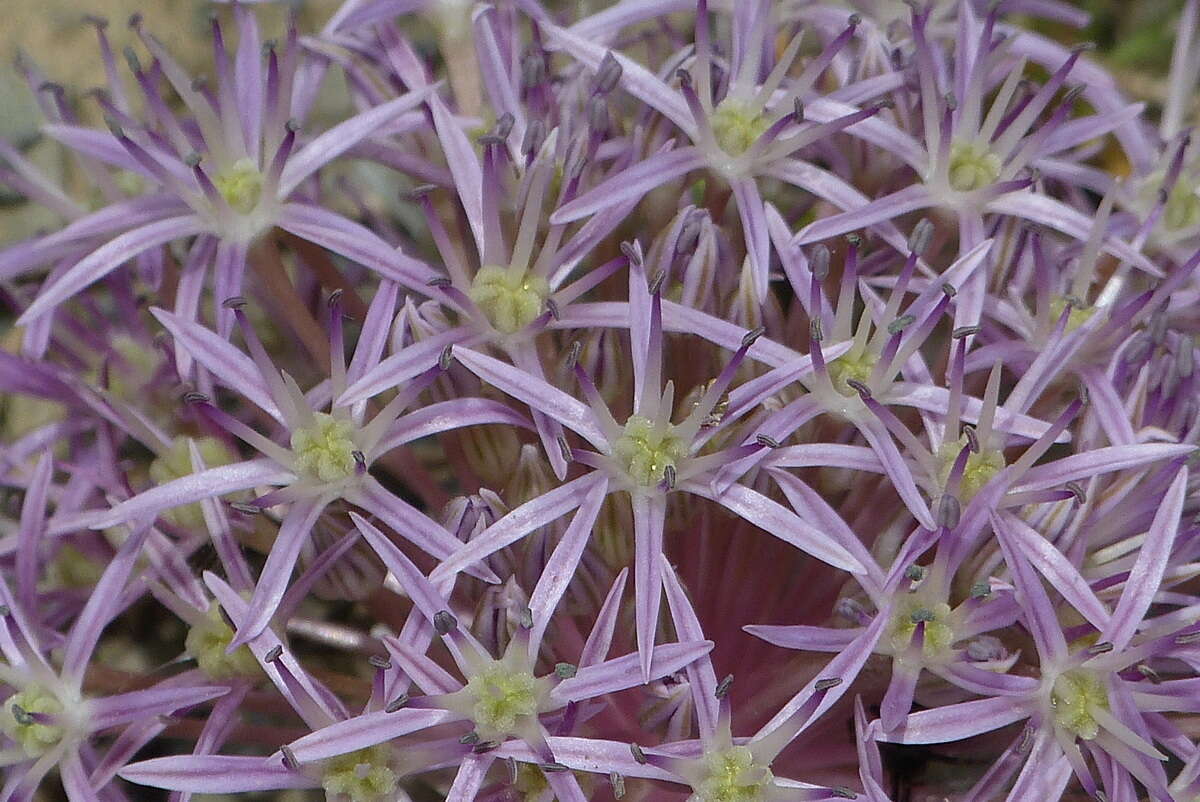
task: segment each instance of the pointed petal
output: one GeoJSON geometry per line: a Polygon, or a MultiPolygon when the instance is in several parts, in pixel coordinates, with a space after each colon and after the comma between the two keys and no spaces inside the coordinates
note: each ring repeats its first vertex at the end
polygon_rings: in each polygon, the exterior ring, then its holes
{"type": "Polygon", "coordinates": [[[1188,472],[1187,467],[1181,467],[1155,514],[1149,530],[1127,579],[1109,625],[1102,631],[1102,638],[1112,643],[1116,650],[1124,649],[1141,623],[1161,585],[1178,529],[1186,495],[1188,472]]]}
{"type": "Polygon", "coordinates": [[[953,742],[997,729],[1028,717],[1031,711],[1028,705],[1010,697],[992,697],[934,708],[909,715],[900,727],[890,732],[880,732],[877,737],[881,741],[906,744],[927,744],[953,742]]]}
{"type": "Polygon", "coordinates": [[[289,770],[281,764],[262,757],[211,755],[182,755],[152,759],[132,764],[117,772],[122,778],[137,784],[191,793],[234,793],[317,787],[318,783],[299,772],[289,770]]]}
{"type": "Polygon", "coordinates": [[[280,176],[279,198],[287,198],[307,178],[319,169],[341,155],[391,121],[423,103],[433,90],[432,86],[410,92],[351,117],[330,128],[315,138],[289,158],[280,176]]]}
{"type": "Polygon", "coordinates": [[[121,234],[86,256],[49,286],[44,288],[16,322],[23,327],[55,308],[61,303],[148,249],[201,233],[205,227],[197,216],[189,214],[157,221],[121,234]]]}
{"type": "Polygon", "coordinates": [[[236,636],[230,644],[230,650],[247,643],[268,627],[285,593],[299,555],[317,519],[329,502],[324,498],[306,498],[294,502],[284,518],[250,600],[248,616],[240,625],[236,636]]]}
{"type": "Polygon", "coordinates": [[[663,590],[660,558],[663,547],[663,532],[666,514],[666,496],[659,494],[637,494],[632,497],[635,559],[634,569],[636,638],[644,682],[650,682],[650,666],[658,625],[659,613],[663,590]]]}
{"type": "Polygon", "coordinates": [[[629,167],[606,179],[597,186],[561,207],[550,216],[551,224],[557,225],[571,222],[607,208],[642,197],[650,191],[705,165],[705,160],[699,150],[693,147],[685,147],[657,154],[636,162],[629,167]]]}
{"type": "Polygon", "coordinates": [[[748,522],[820,560],[832,566],[856,574],[863,573],[867,570],[846,550],[831,540],[822,532],[776,502],[742,485],[734,484],[719,495],[712,493],[706,484],[690,482],[681,486],[684,490],[717,502],[748,522]]]}

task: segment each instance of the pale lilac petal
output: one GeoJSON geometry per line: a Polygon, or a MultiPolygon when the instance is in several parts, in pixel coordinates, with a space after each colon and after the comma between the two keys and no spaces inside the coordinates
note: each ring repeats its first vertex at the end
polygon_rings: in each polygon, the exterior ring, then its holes
{"type": "Polygon", "coordinates": [[[499,425],[530,430],[534,427],[525,416],[502,403],[488,399],[476,398],[462,398],[434,403],[399,418],[367,456],[369,461],[397,447],[421,438],[460,428],[481,425],[499,425]]]}
{"type": "MultiPolygon", "coordinates": [[[[680,782],[674,775],[649,763],[638,763],[632,756],[629,744],[590,738],[550,736],[547,740],[557,762],[576,770],[605,775],[615,771],[623,776],[655,779],[680,782]]],[[[503,758],[509,757],[531,763],[539,763],[543,759],[522,741],[510,740],[494,753],[503,758]]]]}
{"type": "Polygon", "coordinates": [[[142,547],[150,530],[149,522],[144,522],[134,529],[111,560],[89,596],[87,602],[75,622],[67,639],[62,660],[62,671],[64,679],[76,687],[80,687],[97,643],[104,628],[120,610],[121,594],[139,558],[142,547]]]}
{"type": "Polygon", "coordinates": [[[463,206],[479,253],[484,254],[485,232],[483,202],[483,171],[474,147],[460,125],[454,118],[445,104],[436,93],[428,97],[428,105],[432,113],[436,133],[455,184],[459,199],[463,206]]]}
{"type": "Polygon", "coordinates": [[[607,478],[600,473],[590,473],[550,491],[516,508],[471,539],[461,550],[447,558],[429,577],[434,580],[451,575],[481,560],[573,510],[583,504],[590,490],[598,484],[607,484],[607,478]]]}
{"type": "Polygon", "coordinates": [[[881,462],[897,493],[919,523],[927,529],[937,528],[928,507],[916,484],[911,471],[883,423],[876,417],[864,417],[856,421],[857,428],[866,440],[881,462]]]}
{"type": "Polygon", "coordinates": [[[1044,661],[1061,661],[1067,653],[1067,644],[1054,608],[1038,575],[1034,572],[1011,530],[1008,521],[994,513],[990,515],[992,526],[1005,557],[1005,561],[1012,575],[1018,601],[1021,605],[1024,620],[1044,661]]]}
{"type": "Polygon", "coordinates": [[[618,618],[622,611],[621,603],[628,574],[628,568],[623,568],[618,574],[597,614],[591,630],[580,654],[579,666],[589,666],[603,661],[607,656],[610,649],[618,618]]]}
{"type": "Polygon", "coordinates": [[[649,683],[652,652],[655,642],[663,590],[660,557],[663,547],[663,532],[666,515],[666,497],[661,494],[636,494],[631,498],[634,524],[634,579],[636,638],[644,681],[649,683]]]}
{"type": "Polygon", "coordinates": [[[1004,530],[997,532],[997,536],[1011,538],[1013,542],[1011,548],[1019,548],[1026,554],[1033,565],[1068,602],[1099,630],[1104,630],[1109,626],[1110,614],[1107,607],[1101,602],[1076,566],[1072,565],[1064,554],[1044,537],[1019,518],[1009,515],[1004,515],[1007,526],[1004,530]]]}
{"type": "Polygon", "coordinates": [[[690,482],[680,486],[684,490],[717,502],[741,518],[810,555],[834,567],[856,574],[864,573],[866,569],[845,549],[830,539],[821,531],[774,501],[742,485],[734,484],[720,494],[715,494],[704,483],[690,482]]]}
{"type": "Polygon", "coordinates": [[[349,517],[382,561],[386,567],[399,582],[415,605],[431,621],[439,612],[450,609],[449,603],[441,594],[436,591],[428,580],[396,545],[375,527],[356,513],[351,512],[349,517]]]}
{"type": "Polygon", "coordinates": [[[589,489],[568,527],[546,563],[529,599],[529,608],[532,614],[533,626],[529,635],[529,654],[532,660],[537,657],[544,632],[549,624],[555,608],[577,571],[580,559],[589,540],[594,525],[599,515],[602,503],[608,492],[607,482],[599,482],[589,489]]]}
{"type": "MultiPolygon", "coordinates": [[[[693,690],[692,697],[701,739],[709,739],[714,735],[719,725],[719,706],[716,694],[717,682],[715,671],[709,656],[704,655],[688,665],[686,669],[688,680],[693,690]]],[[[704,634],[696,613],[683,588],[676,573],[665,554],[660,554],[662,576],[672,620],[678,638],[682,641],[704,641],[704,634]]]]}
{"type": "MultiPolygon", "coordinates": [[[[444,560],[460,553],[464,543],[438,523],[382,486],[378,481],[368,475],[358,487],[344,493],[343,497],[375,515],[407,540],[430,555],[444,560]]],[[[461,567],[472,575],[489,582],[496,582],[500,579],[487,567],[468,564],[461,567]]]]}
{"type": "Polygon", "coordinates": [[[560,390],[525,372],[472,349],[460,347],[454,350],[455,358],[480,379],[547,415],[582,436],[598,449],[607,450],[607,441],[590,408],[560,390]]]}
{"type": "Polygon", "coordinates": [[[211,755],[182,755],[152,759],[132,764],[119,771],[118,775],[131,782],[154,787],[193,793],[235,793],[318,787],[318,782],[299,772],[289,770],[281,764],[262,757],[211,755]]]}
{"type": "Polygon", "coordinates": [[[640,64],[618,52],[609,50],[573,32],[546,21],[539,23],[550,43],[565,50],[573,58],[593,71],[597,71],[605,56],[610,52],[622,68],[621,86],[625,91],[652,107],[692,137],[695,135],[695,124],[684,98],[640,64]]]}
{"type": "Polygon", "coordinates": [[[1181,467],[1158,508],[1134,565],[1130,572],[1111,620],[1101,633],[1102,639],[1112,643],[1116,650],[1124,649],[1141,623],[1161,585],[1178,529],[1186,495],[1188,474],[1187,467],[1181,467]]]}
{"type": "Polygon", "coordinates": [[[847,692],[868,659],[874,652],[877,644],[890,622],[890,608],[885,606],[865,629],[859,630],[858,636],[834,657],[758,731],[754,737],[755,741],[770,737],[777,733],[793,737],[832,706],[847,692]],[[794,721],[818,691],[816,686],[819,681],[827,678],[836,678],[841,680],[839,685],[827,691],[805,721],[794,721]]]}
{"type": "MultiPolygon", "coordinates": [[[[574,677],[562,681],[551,692],[552,698],[563,704],[572,701],[577,702],[645,684],[640,657],[634,653],[622,657],[579,669],[574,677]]],[[[665,644],[653,648],[650,672],[651,679],[662,677],[680,670],[709,652],[714,643],[707,641],[665,644]]]]}
{"type": "Polygon", "coordinates": [[[203,326],[155,306],[150,311],[171,335],[178,345],[203,366],[221,383],[235,390],[278,421],[283,422],[281,414],[252,359],[217,334],[203,326]]]}
{"type": "Polygon", "coordinates": [[[487,770],[495,759],[493,754],[489,754],[469,755],[463,758],[453,781],[445,797],[445,802],[472,802],[476,799],[485,779],[487,770]]]}
{"type": "Polygon", "coordinates": [[[230,688],[217,686],[183,687],[160,687],[116,695],[92,700],[89,704],[89,727],[97,732],[113,727],[159,715],[164,715],[193,706],[225,694],[230,688]]]}
{"type": "Polygon", "coordinates": [[[751,178],[734,180],[731,185],[742,226],[747,254],[750,263],[757,300],[762,304],[768,292],[770,255],[770,241],[764,209],[764,205],[755,180],[751,178]]]}
{"type": "Polygon", "coordinates": [[[913,185],[871,202],[868,205],[815,221],[799,231],[793,239],[793,244],[800,245],[820,241],[868,227],[935,204],[935,199],[924,185],[913,185]]]}
{"type": "Polygon", "coordinates": [[[832,652],[836,653],[842,651],[862,633],[862,628],[839,629],[802,625],[746,625],[744,630],[772,644],[791,649],[810,651],[832,652]]]}
{"type": "Polygon", "coordinates": [[[339,405],[352,405],[399,386],[434,366],[446,347],[467,342],[473,337],[467,327],[456,327],[448,331],[437,333],[405,347],[383,360],[350,383],[346,390],[335,402],[339,405]]]}
{"type": "Polygon", "coordinates": [[[319,135],[289,158],[280,176],[279,198],[286,198],[307,178],[323,166],[332,161],[384,125],[400,116],[405,112],[420,105],[432,93],[432,87],[426,87],[381,104],[341,122],[319,135]]]}
{"type": "Polygon", "coordinates": [[[692,147],[685,147],[654,155],[639,161],[607,179],[581,196],[561,207],[550,216],[551,224],[563,224],[582,218],[612,206],[621,204],[643,196],[652,190],[705,165],[705,160],[699,149],[692,147]]]}
{"type": "Polygon", "coordinates": [[[279,530],[250,600],[248,616],[239,626],[237,634],[230,645],[230,649],[248,642],[268,627],[285,593],[301,550],[308,541],[308,537],[315,522],[328,503],[328,498],[305,498],[293,503],[280,525],[279,530]]]}
{"type": "Polygon", "coordinates": [[[321,760],[365,748],[456,719],[458,715],[445,710],[420,708],[403,708],[394,712],[378,711],[365,713],[330,725],[295,741],[290,745],[297,759],[302,763],[321,760]]]}
{"type": "Polygon", "coordinates": [[[201,233],[206,226],[196,215],[185,215],[160,220],[121,234],[86,256],[49,286],[44,288],[17,321],[17,325],[27,325],[56,307],[64,301],[148,249],[201,233]]]}
{"type": "Polygon", "coordinates": [[[406,255],[363,226],[335,213],[319,207],[297,203],[284,204],[276,223],[280,228],[356,262],[419,293],[428,293],[429,281],[438,277],[425,263],[406,255]]]}
{"type": "Polygon", "coordinates": [[[272,460],[263,458],[212,468],[159,485],[118,504],[90,524],[92,528],[101,529],[128,522],[147,520],[171,508],[261,485],[287,485],[297,480],[295,474],[285,470],[272,460]]]}
{"type": "MultiPolygon", "coordinates": [[[[1093,224],[1093,219],[1057,200],[1034,192],[1024,191],[1005,194],[987,203],[987,210],[994,213],[1007,214],[1047,226],[1083,242],[1088,240],[1093,224]]],[[[1107,237],[1102,244],[1103,250],[1122,260],[1130,262],[1152,276],[1162,276],[1161,271],[1145,256],[1125,241],[1107,237]]]]}
{"type": "Polygon", "coordinates": [[[1025,473],[1014,489],[1025,490],[1044,489],[1064,485],[1068,482],[1086,479],[1106,473],[1136,468],[1158,461],[1182,457],[1195,450],[1194,446],[1186,444],[1158,443],[1137,444],[1096,448],[1081,454],[1075,454],[1041,465],[1035,466],[1025,473]]]}
{"type": "Polygon", "coordinates": [[[993,697],[939,707],[910,714],[900,726],[891,732],[880,732],[877,737],[881,741],[906,744],[930,744],[957,741],[1000,728],[1029,716],[1031,711],[1028,705],[1009,697],[993,697]]]}

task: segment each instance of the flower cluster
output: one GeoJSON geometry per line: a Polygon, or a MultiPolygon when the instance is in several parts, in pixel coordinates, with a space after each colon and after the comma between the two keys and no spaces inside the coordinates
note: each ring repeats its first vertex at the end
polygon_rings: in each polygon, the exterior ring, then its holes
{"type": "Polygon", "coordinates": [[[1061,0],[621,0],[613,4],[514,0],[344,0],[319,32],[263,31],[250,0],[213,5],[210,76],[192,76],[137,16],[121,62],[105,21],[93,18],[105,85],[86,94],[52,83],[54,65],[21,62],[64,170],[51,176],[16,146],[0,141],[0,183],[62,224],[0,248],[0,481],[0,801],[171,799],[307,789],[331,802],[666,800],[705,802],[1108,799],[1194,802],[1200,791],[1200,494],[1192,477],[1200,436],[1195,334],[1200,333],[1200,161],[1187,122],[1200,49],[1200,0],[1185,2],[1162,114],[1128,100],[1090,52],[1034,32],[1082,27],[1087,16],[1061,0]]]}

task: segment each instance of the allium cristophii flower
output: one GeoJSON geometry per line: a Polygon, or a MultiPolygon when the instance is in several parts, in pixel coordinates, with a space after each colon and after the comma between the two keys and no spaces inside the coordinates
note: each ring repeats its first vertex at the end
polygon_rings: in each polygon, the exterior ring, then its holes
{"type": "Polygon", "coordinates": [[[612,4],[438,0],[342,0],[271,25],[254,2],[213,3],[210,64],[188,71],[135,15],[125,36],[93,16],[100,90],[57,84],[56,61],[33,52],[17,60],[45,142],[0,142],[0,224],[16,232],[0,259],[0,800],[102,800],[310,792],[333,802],[667,800],[684,802],[1141,800],[1191,802],[1200,797],[1200,396],[1200,203],[1193,113],[1200,1],[1183,0],[1165,83],[1107,69],[1108,52],[1079,42],[1088,14],[1060,0],[721,0],[625,0],[612,4]],[[38,206],[36,231],[8,220],[16,205],[38,206]],[[1161,96],[1130,97],[1120,87],[1162,86],[1161,96]]]}

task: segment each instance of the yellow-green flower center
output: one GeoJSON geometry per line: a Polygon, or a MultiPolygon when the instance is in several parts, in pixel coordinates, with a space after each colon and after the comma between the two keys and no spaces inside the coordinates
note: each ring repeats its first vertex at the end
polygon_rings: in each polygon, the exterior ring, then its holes
{"type": "Polygon", "coordinates": [[[485,740],[498,740],[513,734],[523,721],[537,715],[541,693],[537,679],[528,671],[514,670],[501,661],[493,661],[468,680],[466,690],[472,701],[472,718],[478,734],[485,740]]]}
{"type": "Polygon", "coordinates": [[[243,646],[228,655],[227,650],[235,634],[221,614],[219,606],[214,603],[210,607],[202,621],[190,628],[185,640],[185,652],[195,659],[200,669],[209,677],[215,680],[257,676],[261,667],[247,645],[243,646]]]}
{"type": "Polygon", "coordinates": [[[390,754],[387,745],[377,745],[333,758],[326,764],[321,783],[329,801],[347,799],[351,802],[375,802],[393,797],[398,785],[398,777],[390,767],[390,754]]]}
{"type": "Polygon", "coordinates": [[[103,565],[71,544],[67,544],[62,547],[46,567],[46,587],[53,588],[83,589],[93,587],[99,580],[103,572],[103,565]]]}
{"type": "Polygon", "coordinates": [[[743,102],[732,99],[726,99],[713,111],[710,122],[717,143],[724,153],[734,157],[741,156],[751,147],[768,128],[768,122],[766,118],[751,109],[743,102]]]}
{"type": "Polygon", "coordinates": [[[686,456],[686,445],[675,435],[675,426],[668,424],[661,430],[657,429],[652,421],[645,417],[634,415],[627,420],[622,435],[614,445],[614,454],[629,477],[637,485],[650,487],[662,480],[668,466],[675,468],[677,461],[686,456]]]}
{"type": "MultiPolygon", "coordinates": [[[[1077,305],[1072,307],[1068,315],[1066,330],[1068,332],[1073,331],[1090,319],[1096,311],[1095,307],[1082,307],[1077,305]]],[[[1059,296],[1052,299],[1050,305],[1050,318],[1052,323],[1056,324],[1069,303],[1065,297],[1059,296]]]]}
{"type": "Polygon", "coordinates": [[[231,209],[242,214],[250,214],[258,205],[262,195],[263,177],[255,163],[246,157],[234,163],[230,168],[218,174],[213,180],[215,187],[231,209]]]}
{"type": "Polygon", "coordinates": [[[541,314],[550,291],[547,281],[540,276],[528,272],[516,271],[494,265],[481,267],[474,278],[468,294],[471,299],[484,314],[495,329],[503,334],[512,334],[524,328],[541,314]]]}
{"type": "Polygon", "coordinates": [[[870,378],[876,365],[877,359],[875,355],[867,352],[856,355],[848,353],[828,364],[827,369],[834,388],[843,395],[851,397],[858,397],[858,391],[849,384],[850,381],[866,384],[870,378]]]}
{"type": "Polygon", "coordinates": [[[0,709],[0,731],[16,742],[29,757],[40,757],[60,742],[64,735],[64,727],[34,720],[33,714],[59,715],[65,711],[62,703],[53,695],[37,686],[31,686],[9,697],[0,709]]]}
{"type": "Polygon", "coordinates": [[[756,762],[750,750],[744,746],[732,746],[726,749],[709,753],[701,758],[706,775],[699,783],[693,786],[693,793],[689,798],[689,802],[759,802],[765,799],[768,790],[773,784],[774,778],[768,766],[756,762]]]}
{"type": "MultiPolygon", "coordinates": [[[[149,469],[150,478],[159,485],[190,475],[194,472],[188,443],[190,438],[183,436],[178,436],[172,440],[170,448],[151,462],[149,469]]],[[[224,443],[214,438],[205,436],[194,439],[206,468],[217,467],[231,463],[235,457],[224,443]]],[[[193,503],[165,511],[164,517],[176,524],[185,527],[199,528],[204,526],[203,510],[200,503],[193,503]]]]}
{"type": "Polygon", "coordinates": [[[355,429],[352,422],[324,413],[316,412],[313,423],[292,433],[290,441],[296,470],[324,482],[330,483],[345,480],[356,473],[356,462],[354,454],[357,448],[354,438],[355,429]]]}
{"type": "Polygon", "coordinates": [[[957,191],[966,192],[977,190],[992,185],[998,180],[1002,166],[1001,158],[985,146],[974,142],[958,142],[951,146],[950,161],[948,175],[950,186],[957,191]]]}
{"type": "Polygon", "coordinates": [[[1196,193],[1195,188],[1181,180],[1176,183],[1167,200],[1162,219],[1166,228],[1170,230],[1178,230],[1191,228],[1200,225],[1200,197],[1196,193]]]}
{"type": "Polygon", "coordinates": [[[1051,700],[1056,725],[1086,740],[1094,739],[1100,730],[1095,715],[1096,711],[1106,711],[1110,708],[1107,692],[1100,676],[1085,669],[1078,669],[1061,674],[1053,684],[1051,700]]]}
{"type": "Polygon", "coordinates": [[[951,607],[945,603],[925,604],[918,600],[913,600],[911,604],[903,605],[893,618],[889,634],[889,641],[894,655],[900,656],[907,650],[918,626],[923,623],[924,627],[922,653],[927,658],[936,658],[951,646],[956,639],[951,620],[951,607]]]}
{"type": "MultiPolygon", "coordinates": [[[[1007,463],[1000,451],[985,449],[968,454],[959,486],[958,498],[962,502],[968,502],[998,473],[1006,467],[1007,463]]],[[[943,443],[939,450],[939,460],[941,467],[939,482],[944,487],[962,448],[966,445],[966,438],[961,438],[956,441],[943,443]]]]}

